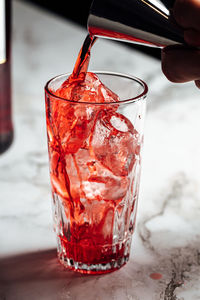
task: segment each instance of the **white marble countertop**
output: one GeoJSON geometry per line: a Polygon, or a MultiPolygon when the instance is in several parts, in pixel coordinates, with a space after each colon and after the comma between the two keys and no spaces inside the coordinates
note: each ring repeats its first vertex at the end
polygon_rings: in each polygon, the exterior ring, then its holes
{"type": "Polygon", "coordinates": [[[130,262],[119,271],[103,276],[83,276],[63,269],[58,262],[56,256],[56,243],[52,226],[51,205],[45,123],[43,86],[47,80],[56,75],[72,70],[77,54],[86,35],[86,31],[74,24],[32,6],[14,0],[13,11],[14,22],[13,45],[13,110],[15,130],[15,139],[13,145],[0,159],[0,299],[13,300],[58,300],[62,299],[113,300],[195,300],[200,299],[200,139],[200,91],[196,89],[193,83],[180,85],[169,83],[162,74],[159,61],[114,42],[99,40],[94,47],[90,69],[110,70],[134,75],[146,81],[149,86],[149,91],[145,136],[143,167],[136,231],[133,240],[130,262]],[[161,274],[159,279],[152,278],[154,273],[161,274]]]}

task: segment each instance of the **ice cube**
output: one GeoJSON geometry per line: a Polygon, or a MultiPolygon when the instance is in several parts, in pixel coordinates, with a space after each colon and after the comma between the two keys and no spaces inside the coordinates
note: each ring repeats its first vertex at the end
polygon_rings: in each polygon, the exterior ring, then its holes
{"type": "Polygon", "coordinates": [[[98,199],[96,200],[115,201],[121,201],[125,195],[128,189],[129,185],[129,178],[125,177],[119,177],[114,175],[111,171],[104,167],[97,161],[96,161],[94,157],[90,155],[89,149],[79,149],[79,151],[74,155],[79,174],[80,174],[81,185],[81,189],[86,198],[91,200],[98,199]]]}
{"type": "Polygon", "coordinates": [[[72,80],[71,82],[70,77],[64,82],[60,88],[55,91],[53,91],[53,93],[60,97],[71,101],[80,102],[96,103],[111,102],[117,102],[119,101],[119,97],[102,83],[99,79],[97,75],[91,72],[87,72],[86,76],[84,81],[72,80]]]}
{"type": "MultiPolygon", "coordinates": [[[[87,139],[93,126],[94,122],[99,111],[106,108],[100,105],[92,105],[80,102],[94,103],[113,102],[119,101],[118,96],[103,85],[95,73],[88,72],[84,81],[80,82],[70,80],[70,77],[64,82],[60,88],[55,91],[51,91],[58,96],[64,98],[63,100],[50,99],[50,121],[52,124],[52,130],[59,140],[65,153],[75,153],[83,146],[87,139]],[[74,102],[69,102],[68,100],[72,101],[74,102]]],[[[118,108],[116,105],[106,109],[114,111],[118,108]]]]}
{"type": "Polygon", "coordinates": [[[131,122],[125,117],[117,112],[101,111],[98,115],[90,140],[90,152],[96,159],[103,166],[111,171],[114,175],[119,176],[127,176],[132,169],[139,151],[138,136],[138,132],[134,128],[131,122]]]}

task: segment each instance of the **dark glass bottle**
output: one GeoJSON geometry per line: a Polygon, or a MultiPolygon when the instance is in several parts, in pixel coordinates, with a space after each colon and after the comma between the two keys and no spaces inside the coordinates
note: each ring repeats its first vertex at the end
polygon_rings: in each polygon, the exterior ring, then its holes
{"type": "Polygon", "coordinates": [[[13,138],[13,130],[11,108],[11,0],[0,0],[0,154],[4,152],[8,149],[12,142],[13,138]]]}

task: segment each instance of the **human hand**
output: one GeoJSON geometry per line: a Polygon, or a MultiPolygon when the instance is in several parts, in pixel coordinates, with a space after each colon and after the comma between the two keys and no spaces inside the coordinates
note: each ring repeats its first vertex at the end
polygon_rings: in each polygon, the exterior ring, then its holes
{"type": "Polygon", "coordinates": [[[177,45],[173,46],[168,46],[162,50],[162,68],[163,72],[168,79],[173,82],[180,83],[191,81],[194,81],[197,87],[200,88],[200,0],[176,0],[174,6],[172,10],[173,15],[178,25],[182,27],[184,31],[184,39],[188,46],[177,45]]]}

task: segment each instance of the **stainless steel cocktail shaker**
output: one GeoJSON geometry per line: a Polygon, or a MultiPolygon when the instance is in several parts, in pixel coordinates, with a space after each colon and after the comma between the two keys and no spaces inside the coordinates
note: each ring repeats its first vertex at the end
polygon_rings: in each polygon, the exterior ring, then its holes
{"type": "Polygon", "coordinates": [[[175,1],[173,0],[94,0],[92,4],[88,20],[88,31],[93,35],[106,38],[116,39],[118,40],[151,46],[162,47],[175,44],[184,44],[183,31],[178,26],[170,15],[170,9],[175,1]]]}

